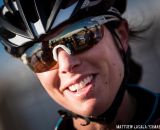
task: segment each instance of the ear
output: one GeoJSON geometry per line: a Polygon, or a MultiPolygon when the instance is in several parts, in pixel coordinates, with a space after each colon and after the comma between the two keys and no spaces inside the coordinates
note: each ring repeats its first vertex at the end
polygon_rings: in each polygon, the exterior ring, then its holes
{"type": "Polygon", "coordinates": [[[128,49],[128,43],[129,31],[128,22],[126,20],[122,20],[121,24],[120,25],[116,30],[118,34],[122,44],[123,48],[125,51],[126,53],[128,49]]]}

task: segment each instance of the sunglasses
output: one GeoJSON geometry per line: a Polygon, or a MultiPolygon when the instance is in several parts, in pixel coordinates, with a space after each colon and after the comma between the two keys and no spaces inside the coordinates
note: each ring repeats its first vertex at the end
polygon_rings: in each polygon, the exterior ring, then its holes
{"type": "Polygon", "coordinates": [[[50,34],[49,39],[45,40],[43,40],[40,42],[33,43],[33,45],[24,51],[24,52],[21,56],[21,60],[22,60],[24,64],[26,64],[36,73],[40,73],[51,70],[58,69],[57,54],[56,50],[60,47],[64,49],[67,53],[71,55],[75,55],[83,52],[86,51],[92,47],[96,44],[100,42],[100,41],[103,37],[103,24],[114,21],[120,21],[118,20],[120,19],[113,15],[101,15],[101,16],[85,18],[69,25],[62,31],[55,36],[54,35],[55,31],[51,33],[50,34]]]}

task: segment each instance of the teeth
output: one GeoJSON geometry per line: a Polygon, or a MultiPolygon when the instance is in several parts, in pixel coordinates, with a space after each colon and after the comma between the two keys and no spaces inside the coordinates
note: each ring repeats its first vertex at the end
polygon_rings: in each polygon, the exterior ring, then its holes
{"type": "Polygon", "coordinates": [[[69,87],[69,90],[73,92],[75,91],[79,92],[78,91],[86,86],[86,84],[90,83],[92,81],[93,77],[92,75],[90,76],[89,76],[78,83],[73,85],[69,87]]]}
{"type": "Polygon", "coordinates": [[[71,85],[73,86],[69,87],[69,90],[72,91],[76,91],[77,89],[76,85],[71,85]]]}

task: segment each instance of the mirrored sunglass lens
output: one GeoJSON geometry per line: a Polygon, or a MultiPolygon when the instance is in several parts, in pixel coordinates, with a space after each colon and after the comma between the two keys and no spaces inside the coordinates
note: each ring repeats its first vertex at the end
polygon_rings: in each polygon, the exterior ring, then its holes
{"type": "Polygon", "coordinates": [[[87,27],[77,33],[73,34],[72,37],[73,41],[72,44],[73,42],[74,53],[78,53],[86,50],[90,48],[94,45],[99,42],[99,41],[102,37],[101,33],[99,28],[94,26],[95,27],[87,27]]]}
{"type": "Polygon", "coordinates": [[[41,43],[37,43],[35,44],[24,53],[23,58],[21,58],[23,61],[24,63],[24,59],[26,63],[34,72],[38,73],[43,72],[50,70],[55,69],[57,65],[56,61],[53,58],[52,49],[49,48],[45,46],[41,46],[43,45],[41,43]]]}
{"type": "Polygon", "coordinates": [[[49,40],[49,42],[53,49],[56,45],[57,45],[61,44],[66,46],[67,47],[71,50],[72,54],[75,54],[83,51],[88,49],[101,40],[103,36],[103,33],[100,25],[99,25],[94,22],[88,21],[84,21],[81,23],[82,22],[78,22],[68,27],[62,32],[57,36],[52,39],[49,40]]]}

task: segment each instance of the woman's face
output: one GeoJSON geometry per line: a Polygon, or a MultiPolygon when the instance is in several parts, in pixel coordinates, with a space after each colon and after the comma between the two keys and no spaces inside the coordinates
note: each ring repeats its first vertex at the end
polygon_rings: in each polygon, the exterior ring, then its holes
{"type": "Polygon", "coordinates": [[[92,115],[95,116],[101,114],[109,108],[112,103],[122,81],[124,76],[124,69],[122,59],[116,47],[112,36],[106,27],[104,27],[104,35],[102,40],[97,44],[90,49],[80,54],[76,55],[70,55],[62,49],[58,49],[58,59],[59,69],[37,74],[38,77],[43,86],[48,93],[54,100],[67,109],[78,114],[88,116],[92,115]]]}

